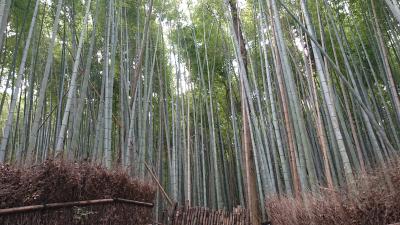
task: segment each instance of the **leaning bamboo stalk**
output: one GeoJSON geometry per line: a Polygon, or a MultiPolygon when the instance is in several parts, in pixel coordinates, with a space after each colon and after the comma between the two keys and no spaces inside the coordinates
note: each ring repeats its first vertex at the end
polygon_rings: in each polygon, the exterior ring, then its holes
{"type": "Polygon", "coordinates": [[[173,206],[174,205],[173,202],[165,191],[161,184],[160,183],[156,176],[147,163],[148,162],[144,162],[144,164],[147,170],[148,170],[152,177],[159,187],[161,192],[162,192],[163,195],[166,199],[170,206],[173,206]]]}
{"type": "Polygon", "coordinates": [[[46,209],[64,208],[68,207],[79,206],[84,206],[100,204],[112,203],[114,202],[119,203],[123,203],[137,205],[139,206],[152,208],[155,205],[152,203],[144,202],[126,199],[118,198],[114,198],[116,199],[98,199],[94,200],[78,201],[59,203],[55,203],[36,205],[17,207],[4,209],[0,209],[0,215],[5,215],[10,214],[21,213],[46,209]]]}
{"type": "Polygon", "coordinates": [[[9,15],[11,4],[12,2],[9,0],[2,0],[0,3],[0,49],[2,49],[3,45],[3,41],[5,32],[4,32],[6,29],[9,15]]]}
{"type": "MultiPolygon", "coordinates": [[[[68,96],[62,121],[59,133],[56,142],[56,154],[63,152],[64,148],[64,139],[67,131],[67,127],[73,102],[76,94],[77,84],[78,69],[80,61],[82,48],[83,48],[83,44],[87,29],[87,27],[88,26],[84,26],[84,29],[82,29],[79,40],[78,49],[76,53],[75,61],[73,67],[71,81],[69,89],[68,96]]],[[[88,21],[89,13],[90,9],[91,1],[87,1],[86,11],[83,24],[87,25],[88,21]]]]}
{"type": "MultiPolygon", "coordinates": [[[[391,68],[389,59],[388,55],[388,51],[385,46],[378,20],[374,1],[371,1],[372,14],[374,21],[376,29],[373,29],[376,31],[376,35],[379,48],[380,51],[386,77],[392,99],[394,111],[396,112],[397,117],[399,124],[400,122],[400,101],[396,86],[396,83],[393,77],[393,73],[391,68]]],[[[393,3],[392,7],[388,7],[392,10],[396,9],[398,10],[399,9],[397,3],[393,3]]],[[[390,1],[386,0],[387,4],[390,1]]],[[[397,13],[393,15],[395,15],[399,16],[397,13]]],[[[397,16],[396,19],[398,18],[397,16]]]]}
{"type": "Polygon", "coordinates": [[[18,73],[17,80],[14,88],[9,110],[6,124],[3,131],[3,135],[0,148],[0,162],[5,162],[6,156],[6,148],[9,141],[9,137],[12,127],[14,116],[14,112],[16,107],[17,101],[20,91],[22,87],[23,77],[25,70],[25,66],[31,41],[33,34],[34,29],[36,22],[36,18],[38,13],[39,5],[39,1],[36,1],[35,7],[31,22],[27,39],[25,45],[21,62],[20,67],[18,73]]]}
{"type": "Polygon", "coordinates": [[[45,95],[48,84],[49,77],[50,73],[50,69],[53,61],[53,55],[56,37],[59,25],[59,21],[63,0],[58,0],[57,7],[52,29],[50,42],[47,54],[47,57],[39,92],[35,113],[34,120],[31,129],[29,137],[29,142],[26,154],[26,157],[28,164],[33,162],[33,154],[36,147],[37,140],[37,136],[39,129],[39,125],[42,117],[41,117],[43,109],[45,99],[46,95],[45,95]]]}
{"type": "Polygon", "coordinates": [[[400,23],[400,9],[398,3],[394,1],[390,0],[384,0],[387,6],[387,7],[391,12],[396,20],[400,23]]]}
{"type": "Polygon", "coordinates": [[[86,61],[86,65],[83,77],[82,85],[80,91],[80,95],[77,101],[77,107],[75,117],[73,121],[73,126],[69,129],[73,129],[71,144],[71,149],[69,149],[69,152],[75,152],[78,148],[78,143],[80,131],[80,127],[82,119],[83,109],[85,104],[85,100],[88,95],[88,86],[90,78],[90,74],[92,66],[92,61],[93,57],[92,56],[94,51],[97,26],[97,22],[99,14],[99,1],[97,0],[96,3],[96,13],[93,22],[92,35],[90,39],[90,46],[88,52],[86,61]]]}

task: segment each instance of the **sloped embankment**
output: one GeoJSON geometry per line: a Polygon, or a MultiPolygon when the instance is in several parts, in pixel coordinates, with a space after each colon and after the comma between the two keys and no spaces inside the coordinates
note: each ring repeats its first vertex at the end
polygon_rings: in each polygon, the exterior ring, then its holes
{"type": "MultiPolygon", "coordinates": [[[[28,168],[21,169],[5,165],[0,167],[0,209],[15,207],[88,200],[121,198],[144,202],[153,202],[155,195],[155,188],[150,184],[130,179],[127,174],[119,170],[113,171],[109,171],[99,166],[94,166],[87,163],[80,164],[55,161],[46,161],[45,163],[28,168]]],[[[143,224],[147,224],[151,222],[152,208],[117,202],[113,203],[92,205],[83,207],[65,207],[14,214],[0,216],[0,224],[56,224],[143,224]]]]}

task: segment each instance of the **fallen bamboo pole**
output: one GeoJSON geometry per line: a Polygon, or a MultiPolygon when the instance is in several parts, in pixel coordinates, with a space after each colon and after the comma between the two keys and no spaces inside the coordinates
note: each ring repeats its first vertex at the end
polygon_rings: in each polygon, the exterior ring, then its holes
{"type": "Polygon", "coordinates": [[[143,202],[125,199],[120,198],[117,198],[113,199],[99,199],[95,200],[77,201],[71,202],[57,203],[53,203],[37,205],[26,206],[3,209],[0,209],[0,215],[4,215],[11,214],[26,212],[39,210],[48,209],[63,208],[77,206],[84,206],[100,204],[104,204],[116,202],[121,203],[132,204],[144,207],[148,207],[151,208],[154,206],[153,203],[143,202]]]}

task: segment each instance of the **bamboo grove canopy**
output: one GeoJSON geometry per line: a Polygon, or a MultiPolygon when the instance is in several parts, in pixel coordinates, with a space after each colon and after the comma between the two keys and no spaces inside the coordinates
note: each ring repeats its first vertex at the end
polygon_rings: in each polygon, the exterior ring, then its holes
{"type": "Polygon", "coordinates": [[[0,0],[0,125],[3,130],[0,147],[0,162],[21,165],[37,164],[51,157],[62,157],[70,160],[100,163],[109,168],[122,166],[130,175],[151,180],[146,164],[155,173],[171,199],[178,202],[218,209],[254,204],[263,209],[266,196],[278,194],[297,196],[310,191],[317,192],[320,186],[331,188],[352,184],[356,175],[376,166],[384,167],[393,156],[397,155],[400,145],[400,107],[399,92],[400,70],[400,5],[398,0],[172,0],[0,0]]]}

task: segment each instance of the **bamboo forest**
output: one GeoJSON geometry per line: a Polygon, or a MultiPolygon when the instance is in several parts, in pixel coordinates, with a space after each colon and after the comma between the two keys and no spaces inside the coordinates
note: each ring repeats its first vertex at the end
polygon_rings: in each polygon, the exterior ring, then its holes
{"type": "MultiPolygon", "coordinates": [[[[0,224],[59,224],[40,222],[23,223],[21,218],[11,214],[8,220],[1,210],[24,206],[84,200],[111,199],[128,220],[130,203],[139,200],[152,205],[147,216],[150,222],[109,222],[104,224],[326,224],[394,224],[400,221],[400,136],[400,0],[0,0],[0,126],[2,130],[0,149],[0,224]],[[118,194],[100,195],[79,191],[79,198],[56,198],[69,192],[60,192],[52,198],[39,197],[63,186],[66,170],[75,176],[66,180],[80,179],[78,186],[84,189],[86,180],[97,179],[98,189],[118,189],[118,194]],[[225,214],[227,219],[212,223],[202,223],[190,210],[195,207],[225,214]],[[38,169],[52,167],[39,177],[46,178],[53,188],[39,189],[46,181],[31,179],[38,169]],[[229,213],[246,216],[243,223],[230,220],[229,213]],[[15,187],[28,189],[24,195],[21,188],[12,193],[11,182],[15,187]],[[21,199],[20,203],[7,204],[13,199],[21,199]],[[176,223],[178,217],[186,218],[186,222],[176,223]],[[119,183],[115,181],[117,176],[124,176],[119,183]],[[55,176],[54,170],[64,171],[55,176]]],[[[100,206],[89,206],[78,209],[92,210],[76,222],[76,208],[64,210],[73,215],[75,222],[61,224],[103,224],[85,221],[100,206]]],[[[102,207],[98,214],[114,215],[102,207]]],[[[43,215],[35,211],[35,219],[43,215]]]]}

